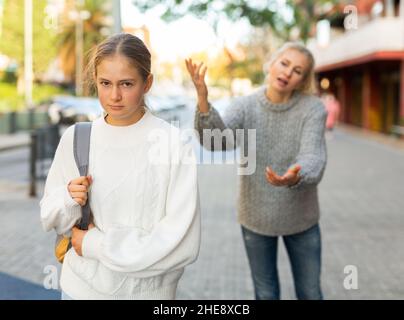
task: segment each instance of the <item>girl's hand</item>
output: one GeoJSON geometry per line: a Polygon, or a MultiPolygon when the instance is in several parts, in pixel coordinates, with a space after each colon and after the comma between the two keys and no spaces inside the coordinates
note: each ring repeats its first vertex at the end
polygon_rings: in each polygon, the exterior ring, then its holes
{"type": "Polygon", "coordinates": [[[87,196],[88,190],[93,181],[91,176],[89,175],[87,176],[82,176],[78,178],[72,180],[68,185],[68,190],[70,195],[76,202],[82,206],[86,204],[87,200],[87,196]]]}
{"type": "Polygon", "coordinates": [[[288,169],[286,173],[282,176],[277,175],[272,169],[269,165],[266,169],[266,178],[268,182],[275,186],[292,186],[299,182],[300,178],[299,173],[301,169],[302,168],[298,165],[288,169]]]}
{"type": "Polygon", "coordinates": [[[95,227],[96,226],[92,223],[90,223],[88,227],[88,230],[80,230],[79,228],[75,227],[72,228],[71,242],[72,246],[76,252],[79,256],[82,256],[82,243],[85,236],[88,231],[95,227]]]}

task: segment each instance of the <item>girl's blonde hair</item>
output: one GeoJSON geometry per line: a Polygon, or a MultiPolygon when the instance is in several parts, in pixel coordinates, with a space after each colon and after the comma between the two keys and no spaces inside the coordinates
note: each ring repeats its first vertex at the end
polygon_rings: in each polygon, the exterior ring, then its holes
{"type": "Polygon", "coordinates": [[[305,55],[308,61],[308,65],[303,78],[300,86],[296,90],[301,93],[306,94],[315,94],[316,90],[315,81],[315,73],[314,69],[315,65],[315,60],[313,54],[302,44],[298,42],[286,42],[278,49],[272,54],[268,62],[264,64],[264,71],[268,78],[268,71],[271,66],[278,60],[283,53],[289,50],[295,50],[305,55]]]}
{"type": "Polygon", "coordinates": [[[145,81],[151,72],[151,55],[148,49],[141,39],[129,33],[120,33],[109,37],[88,52],[88,58],[89,62],[85,71],[85,83],[88,90],[92,93],[96,93],[96,88],[95,79],[97,75],[97,68],[103,59],[119,54],[125,56],[133,66],[137,68],[144,81],[145,81]]]}

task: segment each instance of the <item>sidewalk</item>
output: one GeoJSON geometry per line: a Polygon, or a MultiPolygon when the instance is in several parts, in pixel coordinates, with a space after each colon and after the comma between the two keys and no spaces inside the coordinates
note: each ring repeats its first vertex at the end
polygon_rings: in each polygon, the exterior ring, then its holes
{"type": "Polygon", "coordinates": [[[397,149],[404,150],[404,138],[398,138],[392,135],[389,135],[376,132],[360,128],[350,125],[342,124],[338,124],[337,129],[350,134],[351,135],[365,139],[367,139],[370,141],[377,142],[397,149]]]}
{"type": "MultiPolygon", "coordinates": [[[[322,285],[325,299],[404,299],[404,283],[403,270],[404,253],[402,249],[404,224],[403,214],[404,202],[404,181],[401,176],[404,171],[404,150],[377,142],[373,139],[363,139],[359,132],[345,130],[341,127],[336,130],[332,139],[327,141],[328,157],[327,169],[319,188],[323,253],[322,285]],[[345,289],[344,280],[348,275],[344,271],[347,266],[356,266],[358,274],[358,289],[345,289]]],[[[253,299],[253,288],[247,259],[236,217],[237,178],[235,165],[199,165],[198,170],[202,216],[202,239],[200,255],[197,261],[186,269],[178,288],[177,299],[253,299]]],[[[4,226],[0,240],[0,271],[41,286],[46,275],[43,270],[48,266],[60,267],[53,255],[54,232],[46,233],[42,230],[39,218],[39,202],[41,195],[33,199],[27,198],[27,188],[24,184],[4,185],[0,184],[0,225],[4,226]]],[[[292,276],[287,256],[282,241],[279,241],[278,266],[282,299],[295,299],[292,276]]],[[[17,294],[12,287],[8,287],[7,295],[17,294]]],[[[44,184],[37,188],[41,194],[44,184]]]]}
{"type": "Polygon", "coordinates": [[[0,137],[0,152],[3,151],[9,150],[22,147],[26,147],[30,145],[30,136],[29,132],[17,132],[19,133],[11,134],[1,134],[0,137]]]}
{"type": "MultiPolygon", "coordinates": [[[[348,133],[351,135],[369,140],[370,141],[377,142],[397,149],[404,150],[404,139],[400,139],[391,135],[383,134],[345,124],[338,124],[337,129],[338,130],[348,133]]],[[[19,132],[14,134],[0,134],[0,152],[3,151],[21,147],[25,147],[30,145],[30,132],[19,132]]]]}

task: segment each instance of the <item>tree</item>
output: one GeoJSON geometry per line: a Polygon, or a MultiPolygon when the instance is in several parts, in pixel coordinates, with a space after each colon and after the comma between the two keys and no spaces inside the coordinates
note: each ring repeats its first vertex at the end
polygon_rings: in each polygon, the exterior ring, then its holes
{"type": "MultiPolygon", "coordinates": [[[[83,43],[84,53],[88,52],[93,47],[106,38],[110,32],[111,23],[109,20],[111,9],[110,11],[111,2],[103,0],[86,0],[83,7],[76,9],[88,11],[90,15],[88,19],[84,20],[83,25],[83,43]]],[[[63,11],[61,32],[59,33],[57,47],[62,69],[68,82],[74,83],[75,77],[75,69],[76,61],[75,44],[76,46],[75,35],[76,22],[69,17],[69,12],[76,10],[75,0],[67,0],[65,4],[65,10],[63,11]]],[[[84,65],[87,62],[85,55],[84,65]]]]}
{"type": "MultiPolygon", "coordinates": [[[[18,74],[21,78],[24,64],[24,0],[4,0],[2,23],[2,31],[0,39],[0,52],[16,60],[18,64],[18,74]]],[[[53,45],[56,35],[53,30],[46,29],[44,25],[45,11],[45,7],[47,4],[47,0],[35,0],[33,8],[33,62],[34,76],[37,78],[46,70],[50,62],[56,55],[56,50],[53,45]]]]}
{"type": "Polygon", "coordinates": [[[134,4],[143,12],[154,7],[159,6],[165,10],[161,17],[166,21],[173,21],[187,14],[192,14],[200,18],[209,18],[215,30],[218,23],[223,16],[225,16],[232,21],[237,21],[241,19],[247,19],[253,27],[270,27],[273,32],[280,38],[284,40],[290,40],[293,36],[292,30],[297,30],[298,35],[305,43],[313,32],[313,28],[316,22],[323,17],[323,8],[337,3],[337,0],[286,0],[283,4],[276,0],[264,0],[260,1],[240,0],[206,0],[202,1],[198,0],[135,0],[134,4]]]}

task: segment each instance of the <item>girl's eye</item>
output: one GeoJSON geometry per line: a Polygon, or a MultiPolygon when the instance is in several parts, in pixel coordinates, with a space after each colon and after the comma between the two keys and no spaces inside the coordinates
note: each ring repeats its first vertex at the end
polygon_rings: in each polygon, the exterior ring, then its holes
{"type": "Polygon", "coordinates": [[[133,86],[134,85],[130,82],[124,82],[123,84],[122,82],[123,87],[128,88],[133,86]]]}
{"type": "Polygon", "coordinates": [[[108,86],[109,84],[109,82],[103,81],[102,81],[99,83],[103,86],[108,86]]]}
{"type": "Polygon", "coordinates": [[[286,62],[282,61],[281,60],[281,64],[284,66],[287,66],[286,62]]]}
{"type": "Polygon", "coordinates": [[[295,72],[299,75],[303,74],[301,73],[303,72],[295,70],[295,72]]]}

